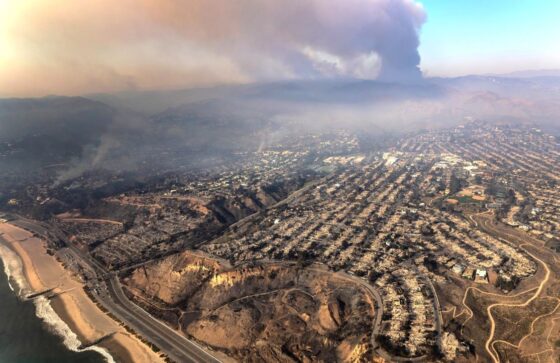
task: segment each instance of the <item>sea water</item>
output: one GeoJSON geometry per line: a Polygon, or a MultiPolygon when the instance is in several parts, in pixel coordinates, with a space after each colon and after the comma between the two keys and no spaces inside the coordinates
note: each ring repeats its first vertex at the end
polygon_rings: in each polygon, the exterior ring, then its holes
{"type": "Polygon", "coordinates": [[[50,305],[49,300],[43,297],[31,301],[20,298],[26,293],[25,289],[26,285],[21,268],[21,262],[16,254],[0,243],[0,363],[94,363],[113,362],[112,358],[104,349],[93,347],[80,351],[78,349],[80,343],[77,337],[55,313],[50,305]]]}

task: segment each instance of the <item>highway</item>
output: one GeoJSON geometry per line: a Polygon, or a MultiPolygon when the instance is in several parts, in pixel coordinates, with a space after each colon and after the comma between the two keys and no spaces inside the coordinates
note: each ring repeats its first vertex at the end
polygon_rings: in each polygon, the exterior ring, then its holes
{"type": "Polygon", "coordinates": [[[157,346],[176,362],[218,362],[220,361],[195,343],[189,340],[179,333],[151,316],[147,312],[131,302],[124,294],[118,281],[117,277],[113,277],[107,281],[107,295],[96,295],[102,300],[108,302],[110,309],[120,319],[126,322],[137,332],[157,346]]]}
{"type": "MultiPolygon", "coordinates": [[[[98,289],[91,290],[96,300],[121,321],[145,339],[156,346],[172,360],[180,363],[213,362],[220,362],[220,360],[212,355],[196,343],[188,339],[178,331],[174,330],[162,322],[156,319],[125,296],[117,276],[109,272],[97,261],[71,244],[68,244],[70,251],[79,259],[87,265],[99,276],[108,278],[99,280],[98,289]]],[[[48,229],[36,222],[21,218],[10,223],[48,239],[48,229]]]]}

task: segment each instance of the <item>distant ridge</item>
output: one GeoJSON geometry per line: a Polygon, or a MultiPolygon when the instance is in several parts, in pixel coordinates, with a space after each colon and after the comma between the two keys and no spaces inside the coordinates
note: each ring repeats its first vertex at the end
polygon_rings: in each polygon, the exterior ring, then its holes
{"type": "Polygon", "coordinates": [[[545,77],[560,77],[560,69],[544,69],[542,70],[529,70],[519,71],[501,74],[493,74],[493,76],[501,77],[522,78],[545,77]]]}

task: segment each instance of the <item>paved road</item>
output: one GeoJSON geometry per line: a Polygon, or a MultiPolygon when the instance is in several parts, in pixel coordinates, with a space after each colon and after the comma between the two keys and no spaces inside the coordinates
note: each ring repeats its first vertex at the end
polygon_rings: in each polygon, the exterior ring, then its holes
{"type": "MultiPolygon", "coordinates": [[[[95,298],[109,311],[143,337],[155,345],[172,359],[177,362],[185,363],[206,362],[220,362],[220,360],[213,356],[197,344],[155,318],[127,298],[123,292],[118,278],[105,269],[100,263],[70,244],[69,248],[76,257],[80,259],[92,269],[99,276],[111,276],[106,280],[99,283],[99,293],[93,291],[95,298]]],[[[48,230],[40,224],[26,219],[19,219],[10,223],[45,237],[48,237],[48,230]]]]}
{"type": "Polygon", "coordinates": [[[442,350],[442,341],[443,321],[441,307],[437,293],[433,284],[431,280],[426,276],[425,278],[431,290],[434,297],[434,301],[433,301],[436,321],[437,339],[436,337],[438,347],[442,350]]]}
{"type": "Polygon", "coordinates": [[[219,360],[208,353],[202,348],[154,318],[145,311],[131,302],[124,294],[119,283],[117,278],[113,277],[107,281],[108,296],[98,295],[102,300],[107,302],[118,317],[124,321],[127,321],[132,328],[143,336],[146,337],[174,360],[178,362],[219,362],[219,360]]]}
{"type": "MultiPolygon", "coordinates": [[[[383,314],[384,307],[383,303],[382,298],[378,291],[368,282],[359,277],[352,275],[340,271],[335,274],[338,278],[347,280],[358,284],[368,291],[372,295],[376,301],[375,319],[371,337],[373,346],[376,346],[375,339],[379,332],[381,325],[381,321],[383,314]]],[[[322,270],[318,270],[318,271],[326,272],[322,270]]]]}

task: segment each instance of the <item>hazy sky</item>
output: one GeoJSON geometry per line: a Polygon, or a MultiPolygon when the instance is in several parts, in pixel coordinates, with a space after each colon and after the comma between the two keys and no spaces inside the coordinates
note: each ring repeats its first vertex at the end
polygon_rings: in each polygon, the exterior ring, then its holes
{"type": "Polygon", "coordinates": [[[305,78],[352,77],[368,79],[413,80],[419,78],[420,70],[429,75],[458,75],[472,73],[506,72],[525,69],[560,68],[559,26],[556,18],[560,12],[560,0],[215,0],[0,0],[0,96],[39,96],[47,94],[77,94],[135,89],[183,88],[223,83],[305,78]]]}

